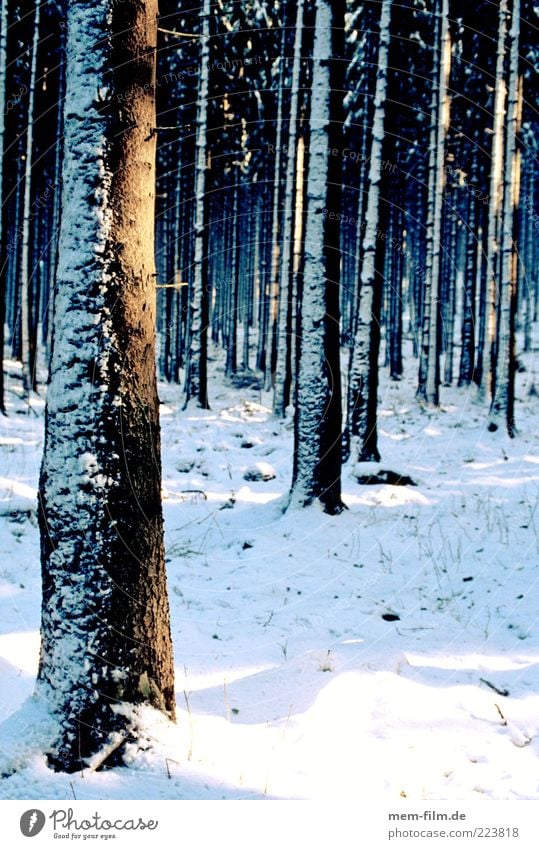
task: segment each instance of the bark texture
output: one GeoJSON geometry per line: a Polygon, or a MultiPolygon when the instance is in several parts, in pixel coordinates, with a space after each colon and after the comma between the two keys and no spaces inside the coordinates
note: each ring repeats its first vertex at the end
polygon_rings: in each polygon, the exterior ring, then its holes
{"type": "Polygon", "coordinates": [[[481,397],[492,394],[496,352],[496,333],[498,296],[497,281],[498,257],[503,196],[503,130],[506,111],[507,83],[505,73],[508,4],[506,0],[500,0],[495,90],[494,94],[489,203],[487,224],[485,313],[481,328],[479,345],[478,368],[479,391],[481,397]]]}
{"type": "Polygon", "coordinates": [[[417,395],[419,399],[436,407],[439,403],[440,363],[440,309],[441,281],[440,274],[442,243],[443,205],[445,182],[444,164],[446,136],[449,123],[449,105],[448,90],[451,56],[451,47],[448,20],[448,0],[438,0],[435,9],[433,80],[431,104],[431,127],[429,153],[429,173],[426,232],[426,271],[423,320],[417,395]]]}
{"type": "Polygon", "coordinates": [[[349,411],[353,461],[378,461],[380,457],[377,445],[377,414],[378,362],[380,339],[380,312],[383,281],[383,268],[384,252],[382,239],[386,240],[388,216],[387,202],[382,206],[380,191],[383,178],[382,169],[389,47],[390,40],[391,0],[383,0],[380,13],[380,27],[377,76],[375,89],[373,123],[368,180],[368,193],[360,278],[359,303],[350,371],[349,411]]]}
{"type": "Polygon", "coordinates": [[[340,209],[342,169],[341,157],[329,155],[329,150],[338,147],[342,131],[342,86],[339,82],[341,46],[339,42],[344,24],[344,10],[341,4],[318,0],[314,6],[314,32],[312,87],[309,118],[310,134],[306,185],[305,226],[302,293],[298,314],[299,358],[297,379],[294,465],[291,503],[304,506],[319,498],[327,513],[338,513],[344,508],[341,499],[341,455],[342,409],[339,346],[340,229],[337,215],[330,217],[327,211],[340,209]]]}
{"type": "Polygon", "coordinates": [[[520,122],[521,100],[522,95],[519,85],[520,0],[513,0],[509,38],[509,61],[508,112],[505,129],[505,155],[503,185],[503,203],[501,213],[500,255],[498,260],[499,276],[499,294],[494,392],[489,416],[489,430],[496,431],[504,421],[509,436],[513,437],[516,433],[514,417],[515,373],[515,320],[517,296],[517,258],[515,247],[516,211],[518,204],[520,181],[520,153],[516,148],[516,140],[520,122]]]}
{"type": "Polygon", "coordinates": [[[200,80],[198,96],[196,139],[195,213],[194,264],[194,275],[190,295],[190,344],[187,358],[185,387],[186,403],[195,398],[200,408],[209,409],[207,382],[207,342],[209,311],[208,284],[208,243],[207,220],[207,128],[209,85],[209,71],[210,51],[209,47],[211,6],[209,0],[204,0],[201,16],[201,37],[200,80]]]}
{"type": "Polygon", "coordinates": [[[153,251],[155,134],[154,71],[157,11],[155,0],[128,0],[120,5],[108,0],[73,0],[68,7],[68,24],[62,217],[56,290],[52,360],[47,399],[45,448],[40,481],[40,517],[43,579],[42,638],[38,690],[58,720],[58,737],[48,757],[53,767],[71,772],[130,728],[124,705],[148,703],[174,717],[173,665],[164,561],[160,477],[160,441],[154,355],[155,279],[153,251]]]}

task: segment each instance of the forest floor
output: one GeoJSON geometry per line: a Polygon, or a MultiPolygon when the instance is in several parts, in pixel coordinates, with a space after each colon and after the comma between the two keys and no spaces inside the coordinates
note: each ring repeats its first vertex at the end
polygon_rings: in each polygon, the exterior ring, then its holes
{"type": "Polygon", "coordinates": [[[486,408],[477,401],[475,389],[443,388],[440,411],[422,410],[414,398],[415,364],[401,383],[382,381],[380,411],[381,468],[409,475],[417,485],[360,485],[347,467],[343,494],[349,510],[332,518],[317,507],[283,513],[291,476],[292,420],[278,421],[271,414],[271,396],[252,385],[233,386],[224,379],[220,357],[212,363],[211,411],[182,410],[178,387],[161,385],[167,562],[175,652],[178,723],[173,725],[151,710],[144,711],[148,745],[129,752],[126,767],[66,776],[48,771],[42,750],[47,708],[31,700],[38,659],[40,594],[39,543],[35,509],[36,485],[42,445],[43,399],[24,403],[14,363],[9,382],[9,416],[0,420],[0,742],[1,798],[58,799],[399,799],[539,799],[539,625],[536,584],[539,580],[539,473],[538,398],[530,391],[533,363],[518,377],[517,438],[486,432],[486,408]]]}

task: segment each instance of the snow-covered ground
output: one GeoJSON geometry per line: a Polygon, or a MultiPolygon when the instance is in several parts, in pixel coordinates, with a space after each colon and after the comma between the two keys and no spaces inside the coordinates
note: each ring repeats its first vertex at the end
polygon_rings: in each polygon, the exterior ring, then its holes
{"type": "Polygon", "coordinates": [[[518,439],[486,432],[486,411],[473,390],[444,389],[441,411],[422,411],[414,399],[415,364],[408,358],[409,374],[401,383],[382,383],[380,413],[381,468],[406,473],[418,486],[358,485],[347,469],[343,484],[348,511],[331,518],[315,506],[300,512],[283,512],[291,472],[292,424],[271,417],[271,397],[255,388],[226,386],[219,361],[213,364],[211,411],[183,410],[177,387],[161,386],[164,465],[164,502],[169,583],[175,651],[178,721],[176,727],[150,710],[143,711],[149,745],[130,753],[128,767],[66,776],[48,771],[41,749],[46,736],[47,708],[31,701],[38,654],[40,590],[35,494],[42,441],[42,400],[29,407],[20,398],[20,381],[10,379],[9,416],[0,420],[0,761],[2,798],[85,799],[299,799],[539,799],[539,624],[537,615],[539,450],[537,397],[529,394],[532,363],[519,377],[517,412],[518,439]]]}

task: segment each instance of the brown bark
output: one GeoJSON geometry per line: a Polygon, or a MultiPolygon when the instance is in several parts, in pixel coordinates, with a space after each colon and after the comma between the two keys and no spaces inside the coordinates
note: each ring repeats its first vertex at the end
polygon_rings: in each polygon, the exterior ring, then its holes
{"type": "MultiPolygon", "coordinates": [[[[48,753],[52,767],[73,772],[110,744],[117,734],[137,736],[132,714],[124,705],[149,704],[175,717],[173,665],[164,559],[161,496],[160,439],[155,363],[154,169],[155,155],[155,54],[157,10],[155,0],[128,0],[120,6],[112,2],[93,9],[90,3],[72,2],[68,12],[68,71],[66,95],[66,158],[50,385],[48,390],[45,446],[40,485],[40,514],[43,582],[42,639],[38,689],[58,721],[58,733],[48,753]],[[112,94],[89,107],[79,92],[84,73],[73,59],[82,36],[96,47],[87,71],[112,94]]],[[[121,748],[114,747],[114,757],[121,757],[121,748]]]]}

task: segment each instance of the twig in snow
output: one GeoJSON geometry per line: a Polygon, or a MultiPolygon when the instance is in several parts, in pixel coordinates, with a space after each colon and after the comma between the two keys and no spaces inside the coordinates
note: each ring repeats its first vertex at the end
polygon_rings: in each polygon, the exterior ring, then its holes
{"type": "Polygon", "coordinates": [[[283,731],[281,739],[284,740],[284,737],[286,733],[291,715],[293,708],[293,704],[289,705],[289,709],[285,723],[283,729],[283,731]]]}
{"type": "Polygon", "coordinates": [[[230,708],[228,700],[226,681],[226,679],[225,678],[223,684],[224,694],[224,698],[226,714],[227,721],[230,722],[230,708]]]}
{"type": "Polygon", "coordinates": [[[480,678],[479,680],[490,688],[499,695],[505,697],[509,696],[509,691],[505,689],[503,691],[486,679],[480,678]]]}
{"type": "Polygon", "coordinates": [[[107,761],[110,756],[121,747],[127,738],[127,733],[120,733],[116,739],[108,744],[99,752],[87,761],[87,767],[90,772],[94,772],[107,761]]]}
{"type": "Polygon", "coordinates": [[[183,692],[189,719],[191,736],[190,737],[189,751],[188,752],[187,760],[190,761],[192,757],[193,741],[193,728],[192,715],[188,695],[185,689],[183,692]]]}
{"type": "Polygon", "coordinates": [[[82,759],[81,739],[81,735],[80,722],[78,725],[78,750],[79,760],[81,768],[81,777],[84,778],[84,763],[82,759]]]}
{"type": "Polygon", "coordinates": [[[169,767],[169,763],[173,763],[179,765],[179,762],[170,758],[165,758],[165,761],[167,773],[168,778],[171,779],[172,778],[169,767]]]}
{"type": "Polygon", "coordinates": [[[507,725],[507,721],[504,716],[499,706],[495,702],[495,707],[501,719],[501,724],[505,726],[507,725]]]}

